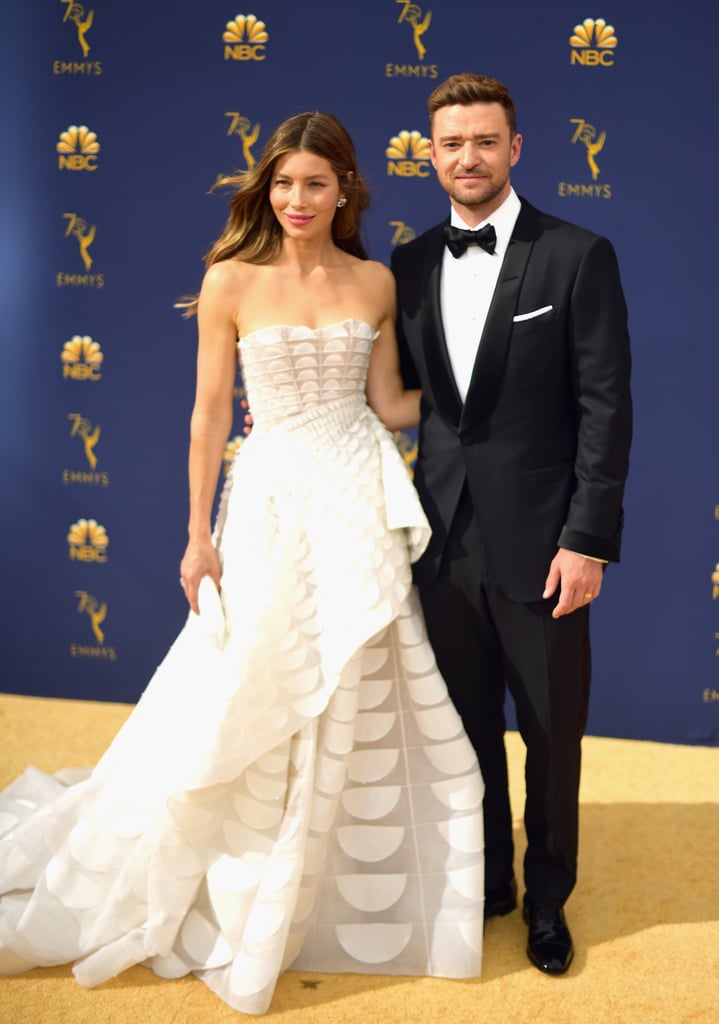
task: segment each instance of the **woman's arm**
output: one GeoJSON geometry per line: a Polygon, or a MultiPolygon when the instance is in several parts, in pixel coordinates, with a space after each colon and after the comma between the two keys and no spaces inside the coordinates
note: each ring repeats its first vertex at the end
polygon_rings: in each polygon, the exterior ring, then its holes
{"type": "Polygon", "coordinates": [[[188,543],[181,565],[181,576],[188,601],[193,611],[198,612],[197,589],[202,576],[209,574],[219,588],[221,572],[220,560],[212,543],[211,515],[224,450],[233,422],[233,394],[236,372],[236,332],[235,321],[237,285],[236,270],[218,262],[207,271],[201,289],[198,308],[198,349],[196,395],[191,419],[188,468],[189,484],[189,508],[188,543]]]}
{"type": "Polygon", "coordinates": [[[384,314],[378,326],[380,333],[373,346],[368,372],[366,389],[368,403],[390,431],[414,428],[419,425],[421,390],[405,390],[400,372],[400,365],[395,331],[396,311],[396,296],[393,274],[385,267],[380,268],[377,276],[384,314]]]}

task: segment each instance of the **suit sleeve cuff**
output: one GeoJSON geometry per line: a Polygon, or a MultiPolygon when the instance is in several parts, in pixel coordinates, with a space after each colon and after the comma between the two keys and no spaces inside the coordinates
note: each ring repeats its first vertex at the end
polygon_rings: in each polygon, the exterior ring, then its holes
{"type": "Polygon", "coordinates": [[[619,534],[614,541],[610,539],[597,537],[584,532],[571,529],[566,527],[561,531],[558,541],[558,547],[574,551],[581,554],[585,557],[604,562],[619,562],[619,534]]]}

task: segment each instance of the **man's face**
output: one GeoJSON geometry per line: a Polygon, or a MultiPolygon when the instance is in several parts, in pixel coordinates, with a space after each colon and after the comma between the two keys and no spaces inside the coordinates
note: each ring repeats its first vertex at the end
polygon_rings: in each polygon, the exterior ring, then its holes
{"type": "Polygon", "coordinates": [[[504,201],[510,190],[510,169],[519,161],[522,139],[518,133],[511,137],[505,111],[498,102],[443,107],[436,111],[432,122],[431,158],[441,185],[449,195],[455,208],[465,222],[474,227],[488,216],[504,201]]]}

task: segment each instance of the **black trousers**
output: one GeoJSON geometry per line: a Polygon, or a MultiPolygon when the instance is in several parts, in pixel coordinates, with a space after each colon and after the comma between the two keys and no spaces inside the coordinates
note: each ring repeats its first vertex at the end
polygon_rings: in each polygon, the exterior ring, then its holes
{"type": "Polygon", "coordinates": [[[526,746],[526,795],[524,819],[527,837],[524,878],[528,898],[540,905],[562,906],[576,883],[578,835],[578,801],[582,739],[587,717],[590,677],[589,620],[588,605],[555,621],[550,615],[558,597],[526,605],[508,600],[493,578],[466,487],[451,530],[440,571],[431,581],[423,581],[421,562],[416,576],[429,635],[440,670],[477,754],[485,784],[485,888],[489,895],[512,878],[514,850],[504,734],[506,727],[504,708],[507,687],[515,703],[518,728],[526,746]]]}

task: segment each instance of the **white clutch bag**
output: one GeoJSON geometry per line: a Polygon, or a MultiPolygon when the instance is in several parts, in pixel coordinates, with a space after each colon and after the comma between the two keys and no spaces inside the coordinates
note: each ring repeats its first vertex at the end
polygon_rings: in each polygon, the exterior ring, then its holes
{"type": "Polygon", "coordinates": [[[198,603],[200,624],[209,641],[216,647],[222,648],[226,637],[226,625],[223,607],[219,591],[211,577],[207,575],[201,579],[198,589],[198,603]]]}

